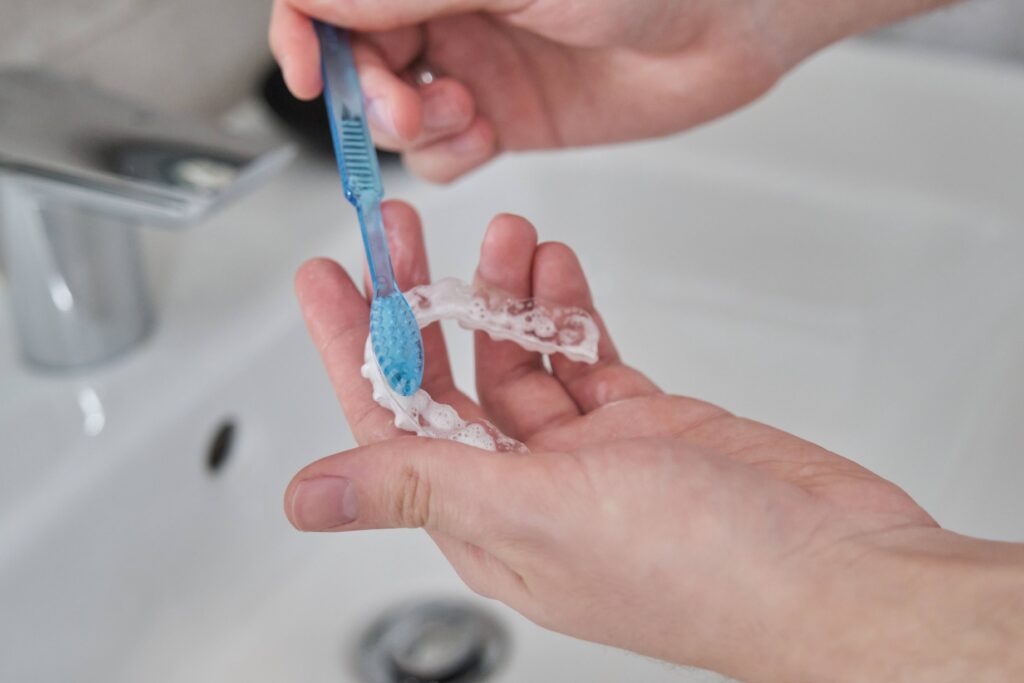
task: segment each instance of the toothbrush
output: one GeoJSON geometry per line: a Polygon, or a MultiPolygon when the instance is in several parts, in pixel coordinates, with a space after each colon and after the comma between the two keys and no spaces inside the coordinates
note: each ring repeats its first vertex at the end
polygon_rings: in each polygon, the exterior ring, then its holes
{"type": "Polygon", "coordinates": [[[346,30],[316,21],[315,25],[321,49],[324,95],[335,151],[345,195],[357,211],[374,291],[371,305],[370,334],[373,351],[383,375],[394,390],[405,397],[411,395],[420,387],[424,366],[424,354],[421,334],[413,312],[396,283],[381,217],[383,189],[377,157],[365,119],[362,94],[346,30]]]}

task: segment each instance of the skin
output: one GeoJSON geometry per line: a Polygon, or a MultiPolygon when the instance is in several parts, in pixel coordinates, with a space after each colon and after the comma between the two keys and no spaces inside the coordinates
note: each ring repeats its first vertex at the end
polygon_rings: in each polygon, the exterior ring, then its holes
{"type": "Polygon", "coordinates": [[[319,51],[310,16],[358,31],[354,51],[369,109],[368,118],[377,145],[401,152],[409,169],[426,178],[444,183],[466,173],[503,151],[587,145],[663,135],[686,129],[743,106],[768,90],[782,75],[812,53],[837,40],[949,2],[945,0],[431,0],[275,0],[269,40],[292,93],[306,100],[320,93],[319,51]],[[407,74],[418,59],[440,77],[427,86],[417,86],[407,74]]]}
{"type": "MultiPolygon", "coordinates": [[[[544,627],[670,661],[713,669],[747,681],[1024,681],[1024,546],[971,539],[945,531],[901,489],[842,457],[804,440],[692,398],[669,395],[621,360],[603,324],[598,364],[586,365],[553,356],[549,372],[538,355],[476,333],[478,405],[455,387],[438,325],[424,330],[427,364],[423,388],[465,416],[484,416],[530,447],[528,455],[497,455],[450,442],[411,437],[393,427],[391,414],[372,401],[369,384],[359,374],[368,327],[368,301],[337,263],[314,259],[295,278],[301,308],[360,447],[312,463],[297,474],[286,491],[285,510],[299,530],[336,531],[423,527],[469,586],[480,594],[500,600],[544,627]]],[[[534,296],[596,312],[581,266],[571,249],[559,243],[538,244],[536,231],[524,218],[503,214],[492,220],[482,244],[477,277],[520,296],[534,296]]],[[[419,222],[410,206],[389,201],[383,211],[399,281],[403,288],[430,281],[419,222]]]]}

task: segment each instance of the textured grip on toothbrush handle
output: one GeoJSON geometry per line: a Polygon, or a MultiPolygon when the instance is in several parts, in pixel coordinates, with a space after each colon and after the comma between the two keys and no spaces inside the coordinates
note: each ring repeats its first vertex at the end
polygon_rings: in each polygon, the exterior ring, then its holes
{"type": "Polygon", "coordinates": [[[346,196],[354,205],[382,199],[383,191],[377,157],[365,117],[363,97],[347,32],[322,22],[314,22],[322,53],[321,61],[324,87],[324,96],[328,111],[333,141],[346,196]]]}

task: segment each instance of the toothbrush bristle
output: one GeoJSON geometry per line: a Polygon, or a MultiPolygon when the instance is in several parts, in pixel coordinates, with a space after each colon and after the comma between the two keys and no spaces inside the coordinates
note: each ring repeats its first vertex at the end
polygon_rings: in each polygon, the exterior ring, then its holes
{"type": "Polygon", "coordinates": [[[419,387],[422,379],[424,363],[424,355],[420,330],[412,311],[401,292],[382,297],[375,297],[371,306],[370,329],[372,347],[383,375],[395,391],[404,396],[412,395],[419,387]]]}

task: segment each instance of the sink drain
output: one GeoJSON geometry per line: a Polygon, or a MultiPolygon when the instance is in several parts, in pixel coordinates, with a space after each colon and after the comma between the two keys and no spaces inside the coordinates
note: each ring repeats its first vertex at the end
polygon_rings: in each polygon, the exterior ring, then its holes
{"type": "Polygon", "coordinates": [[[508,638],[500,623],[487,612],[469,603],[453,600],[434,600],[404,605],[388,612],[372,624],[361,640],[357,658],[357,669],[364,683],[477,683],[487,680],[503,661],[508,649],[508,638]]]}

